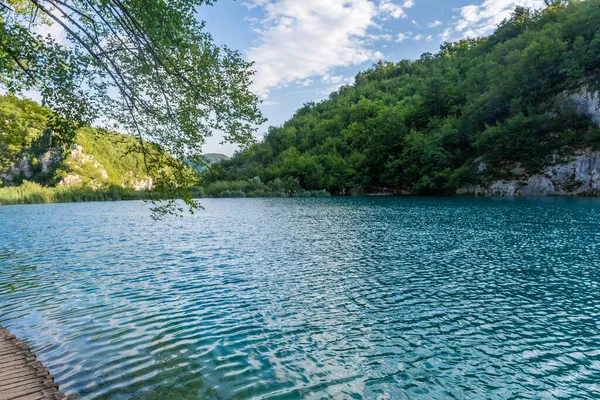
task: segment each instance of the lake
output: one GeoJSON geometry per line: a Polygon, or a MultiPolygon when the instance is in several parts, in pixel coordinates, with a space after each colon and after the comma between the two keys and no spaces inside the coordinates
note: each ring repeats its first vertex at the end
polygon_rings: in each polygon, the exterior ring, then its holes
{"type": "Polygon", "coordinates": [[[153,222],[143,202],[86,203],[0,207],[0,323],[30,344],[67,394],[82,399],[150,399],[449,398],[588,398],[600,396],[600,199],[382,198],[317,198],[313,199],[224,199],[202,200],[206,209],[192,216],[153,222]]]}

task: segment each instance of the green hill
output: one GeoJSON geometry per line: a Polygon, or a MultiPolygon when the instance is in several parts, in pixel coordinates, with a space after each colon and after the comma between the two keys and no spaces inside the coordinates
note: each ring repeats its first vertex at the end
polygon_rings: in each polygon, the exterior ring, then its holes
{"type": "Polygon", "coordinates": [[[202,155],[203,160],[206,165],[202,165],[198,163],[188,160],[185,162],[197,171],[202,172],[206,170],[207,166],[229,159],[229,157],[223,154],[215,153],[207,153],[202,155]]]}
{"type": "Polygon", "coordinates": [[[215,163],[220,162],[224,160],[228,160],[230,158],[229,157],[223,154],[217,153],[207,153],[202,156],[204,157],[211,163],[215,163]]]}
{"type": "MultiPolygon", "coordinates": [[[[0,198],[1,203],[67,200],[70,193],[74,193],[71,200],[104,199],[104,193],[112,193],[112,198],[144,197],[133,193],[153,190],[154,182],[147,172],[144,156],[139,151],[131,151],[140,144],[137,139],[129,135],[88,128],[79,129],[72,142],[66,142],[54,135],[47,127],[48,120],[51,116],[50,112],[33,101],[12,96],[0,96],[0,188],[5,187],[0,198]],[[29,201],[24,200],[24,192],[33,192],[43,193],[41,201],[38,196],[29,201]],[[27,190],[14,189],[24,184],[27,190]],[[47,188],[57,188],[54,191],[47,188]]],[[[160,157],[171,157],[155,146],[146,142],[160,157]]]]}
{"type": "Polygon", "coordinates": [[[571,179],[568,175],[569,162],[585,164],[586,160],[572,157],[592,157],[600,141],[600,104],[600,0],[588,0],[564,5],[558,0],[541,12],[518,7],[509,20],[503,22],[490,37],[443,44],[437,54],[423,54],[420,59],[378,63],[368,70],[357,75],[353,85],[343,87],[323,102],[306,104],[281,126],[270,128],[261,142],[210,169],[203,177],[207,185],[245,182],[256,177],[265,191],[325,190],[336,194],[381,192],[416,194],[493,193],[508,194],[600,194],[600,172],[586,164],[589,171],[571,179]],[[565,167],[553,177],[552,164],[565,167]],[[532,190],[518,192],[524,185],[532,190]],[[550,189],[530,187],[539,184],[550,189]]]}

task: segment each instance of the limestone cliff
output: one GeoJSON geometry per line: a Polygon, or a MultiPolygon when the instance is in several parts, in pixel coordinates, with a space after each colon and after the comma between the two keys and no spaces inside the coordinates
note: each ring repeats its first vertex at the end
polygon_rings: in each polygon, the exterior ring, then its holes
{"type": "MultiPolygon", "coordinates": [[[[489,196],[600,196],[600,151],[594,151],[587,149],[576,154],[567,162],[562,162],[546,167],[542,172],[530,176],[522,175],[518,179],[504,180],[494,180],[486,184],[470,185],[459,190],[457,194],[467,194],[489,196]]],[[[514,170],[518,171],[520,167],[516,166],[514,170]]]]}
{"type": "MultiPolygon", "coordinates": [[[[104,165],[97,161],[93,155],[85,153],[84,148],[78,144],[74,144],[71,148],[70,152],[63,163],[64,168],[58,186],[75,187],[88,187],[95,190],[104,188],[115,183],[115,178],[111,179],[108,174],[104,165]]],[[[118,183],[121,187],[131,189],[138,191],[147,190],[151,190],[155,187],[152,178],[141,176],[137,173],[133,171],[127,171],[118,178],[118,183]]]]}
{"type": "Polygon", "coordinates": [[[106,165],[98,161],[94,155],[87,153],[83,146],[74,143],[68,150],[57,148],[50,149],[40,154],[35,154],[28,152],[21,155],[10,169],[4,173],[0,174],[0,179],[6,186],[18,185],[24,180],[48,183],[71,188],[90,188],[96,190],[105,188],[112,185],[117,185],[121,187],[138,191],[154,189],[154,181],[138,170],[123,172],[115,169],[107,157],[103,157],[108,164],[106,165]],[[112,177],[106,170],[112,166],[112,177]]]}
{"type": "MultiPolygon", "coordinates": [[[[520,164],[513,165],[509,173],[516,178],[506,179],[490,179],[485,177],[494,176],[493,171],[489,171],[487,165],[481,160],[477,161],[478,184],[465,186],[457,191],[458,195],[510,196],[600,196],[600,152],[591,148],[587,148],[578,151],[569,158],[553,156],[551,162],[539,173],[529,175],[525,173],[520,164]]],[[[557,98],[557,107],[558,111],[570,110],[590,117],[595,124],[600,127],[600,93],[585,86],[575,93],[565,93],[557,98]]]]}

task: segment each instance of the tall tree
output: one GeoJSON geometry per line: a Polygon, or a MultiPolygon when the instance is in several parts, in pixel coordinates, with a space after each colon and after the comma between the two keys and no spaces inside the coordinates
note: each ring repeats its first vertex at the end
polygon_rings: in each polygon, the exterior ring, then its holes
{"type": "MultiPolygon", "coordinates": [[[[137,145],[131,149],[144,155],[147,170],[162,191],[182,190],[189,181],[185,166],[175,160],[190,159],[197,163],[204,162],[200,156],[205,138],[221,131],[225,141],[239,144],[243,147],[251,142],[257,125],[264,120],[257,106],[259,100],[249,89],[253,75],[252,64],[245,61],[237,51],[215,45],[203,22],[196,20],[195,13],[198,7],[214,4],[214,0],[0,0],[0,85],[6,91],[19,94],[29,91],[39,91],[43,104],[54,112],[49,124],[55,140],[69,143],[78,127],[93,123],[108,128],[126,131],[138,137],[137,145]],[[51,35],[43,35],[49,26],[65,35],[65,40],[61,42],[51,35]],[[166,158],[152,146],[145,145],[145,141],[154,142],[175,157],[166,158]]],[[[172,211],[171,203],[157,208],[158,211],[172,211]]],[[[192,208],[198,205],[186,195],[186,201],[192,208]]]]}

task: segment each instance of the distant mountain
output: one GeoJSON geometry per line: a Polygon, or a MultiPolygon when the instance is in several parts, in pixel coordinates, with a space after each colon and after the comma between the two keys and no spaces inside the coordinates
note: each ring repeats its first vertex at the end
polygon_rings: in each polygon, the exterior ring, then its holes
{"type": "Polygon", "coordinates": [[[213,163],[219,162],[225,160],[229,160],[227,159],[231,158],[223,154],[217,153],[208,153],[203,155],[205,159],[209,160],[212,164],[213,163]]]}
{"type": "MultiPolygon", "coordinates": [[[[212,164],[220,162],[225,160],[229,160],[230,157],[227,156],[223,154],[217,153],[208,153],[203,155],[208,164],[212,164]]],[[[205,166],[196,164],[190,160],[186,160],[186,163],[195,169],[200,172],[204,171],[206,169],[205,166]]]]}

